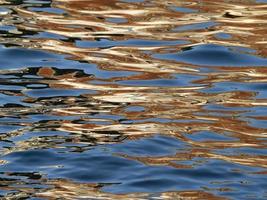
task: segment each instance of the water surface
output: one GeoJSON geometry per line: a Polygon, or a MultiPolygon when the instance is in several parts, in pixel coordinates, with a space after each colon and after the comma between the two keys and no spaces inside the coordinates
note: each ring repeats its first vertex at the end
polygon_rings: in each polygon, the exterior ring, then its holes
{"type": "Polygon", "coordinates": [[[224,1],[195,0],[185,1],[171,0],[167,1],[129,0],[56,0],[50,1],[20,0],[0,0],[0,152],[0,195],[2,199],[177,199],[267,199],[267,164],[266,149],[267,128],[266,123],[267,89],[267,6],[266,1],[250,1],[246,0],[224,1]]]}

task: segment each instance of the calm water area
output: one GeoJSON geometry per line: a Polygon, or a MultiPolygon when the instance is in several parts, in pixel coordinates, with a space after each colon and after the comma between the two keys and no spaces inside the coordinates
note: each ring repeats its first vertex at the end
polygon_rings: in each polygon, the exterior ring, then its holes
{"type": "Polygon", "coordinates": [[[0,0],[0,200],[74,200],[97,199],[150,200],[267,200],[267,0],[261,0],[0,0]]]}

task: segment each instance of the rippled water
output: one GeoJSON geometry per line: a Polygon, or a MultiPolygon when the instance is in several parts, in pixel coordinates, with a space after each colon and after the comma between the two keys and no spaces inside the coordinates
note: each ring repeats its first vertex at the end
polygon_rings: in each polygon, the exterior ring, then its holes
{"type": "Polygon", "coordinates": [[[267,5],[265,0],[236,0],[232,1],[208,0],[189,0],[185,1],[171,0],[52,0],[0,0],[0,149],[1,153],[0,168],[0,199],[188,199],[267,199],[267,114],[267,5]]]}

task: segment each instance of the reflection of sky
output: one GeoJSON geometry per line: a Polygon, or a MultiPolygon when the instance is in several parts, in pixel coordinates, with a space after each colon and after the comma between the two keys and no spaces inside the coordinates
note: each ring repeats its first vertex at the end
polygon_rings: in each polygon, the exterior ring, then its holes
{"type": "Polygon", "coordinates": [[[179,52],[175,53],[163,54],[155,54],[154,56],[155,58],[173,60],[179,62],[189,63],[190,64],[204,66],[267,66],[267,59],[252,55],[241,53],[234,51],[232,51],[228,48],[222,46],[214,45],[201,45],[199,46],[195,46],[184,51],[179,52]]]}
{"type": "Polygon", "coordinates": [[[173,46],[183,44],[188,44],[188,42],[187,41],[179,40],[173,40],[169,41],[165,40],[161,41],[153,40],[147,40],[135,39],[131,39],[120,41],[117,40],[115,41],[110,40],[106,39],[101,39],[98,41],[82,41],[80,40],[76,41],[76,43],[77,47],[88,48],[102,48],[106,47],[106,48],[110,47],[119,46],[139,46],[143,47],[148,46],[157,46],[155,47],[162,46],[169,46],[167,45],[173,46]]]}

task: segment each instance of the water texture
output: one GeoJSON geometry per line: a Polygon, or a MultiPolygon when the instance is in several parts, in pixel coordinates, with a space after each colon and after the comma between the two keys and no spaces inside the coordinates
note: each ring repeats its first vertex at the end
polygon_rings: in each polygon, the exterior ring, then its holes
{"type": "Polygon", "coordinates": [[[168,199],[208,199],[212,200],[229,199],[267,199],[267,18],[267,1],[241,0],[226,1],[216,0],[167,0],[0,0],[0,163],[0,199],[30,199],[34,200],[47,199],[168,199]]]}

